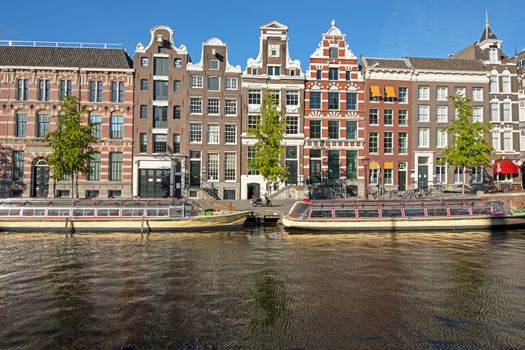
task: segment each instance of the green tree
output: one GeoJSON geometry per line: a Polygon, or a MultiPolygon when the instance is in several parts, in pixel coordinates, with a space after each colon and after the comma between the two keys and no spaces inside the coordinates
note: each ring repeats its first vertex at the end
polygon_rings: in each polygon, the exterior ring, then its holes
{"type": "MultiPolygon", "coordinates": [[[[454,102],[454,106],[457,111],[457,116],[446,130],[448,134],[452,135],[453,141],[451,145],[445,148],[440,161],[441,165],[447,163],[463,170],[464,175],[466,168],[470,168],[478,166],[487,166],[490,164],[489,157],[495,151],[485,137],[490,131],[490,124],[479,122],[473,122],[473,108],[470,103],[470,100],[459,93],[457,93],[449,98],[454,102]]],[[[462,189],[464,195],[465,185],[463,180],[462,189]]]]}
{"type": "Polygon", "coordinates": [[[95,152],[93,144],[97,142],[97,138],[91,134],[92,126],[88,125],[82,123],[82,115],[86,112],[80,109],[79,100],[75,97],[69,96],[64,99],[60,106],[60,111],[57,117],[58,130],[49,133],[46,137],[46,145],[52,149],[52,153],[45,157],[46,161],[52,169],[52,177],[56,181],[66,176],[70,176],[71,180],[71,192],[72,198],[78,197],[78,177],[79,173],[86,175],[90,173],[89,163],[95,152]],[[75,189],[75,177],[76,179],[76,192],[75,189]]]}
{"type": "Polygon", "coordinates": [[[265,179],[269,183],[285,182],[288,178],[289,172],[283,161],[284,158],[285,148],[282,143],[285,131],[285,121],[281,114],[277,109],[277,104],[275,98],[271,95],[265,93],[263,104],[262,122],[258,128],[252,128],[247,131],[249,135],[256,137],[257,141],[254,146],[255,150],[255,155],[248,163],[249,170],[257,170],[265,179]]]}

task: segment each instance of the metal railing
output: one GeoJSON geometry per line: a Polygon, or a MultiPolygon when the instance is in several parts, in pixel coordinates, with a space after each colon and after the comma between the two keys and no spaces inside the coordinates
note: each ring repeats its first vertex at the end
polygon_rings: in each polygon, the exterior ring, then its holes
{"type": "Polygon", "coordinates": [[[124,48],[124,44],[110,43],[104,43],[82,42],[66,42],[44,41],[36,41],[14,40],[0,40],[0,46],[20,46],[43,47],[59,47],[82,48],[124,48]]]}

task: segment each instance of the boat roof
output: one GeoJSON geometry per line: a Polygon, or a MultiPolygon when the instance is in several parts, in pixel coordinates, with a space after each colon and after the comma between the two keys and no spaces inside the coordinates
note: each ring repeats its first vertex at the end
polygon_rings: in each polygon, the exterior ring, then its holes
{"type": "Polygon", "coordinates": [[[36,199],[14,199],[4,199],[0,200],[0,207],[37,207],[41,208],[50,207],[87,207],[110,208],[133,207],[167,207],[180,206],[187,203],[183,200],[162,199],[144,200],[128,200],[106,199],[36,199]]]}
{"type": "Polygon", "coordinates": [[[332,200],[316,200],[304,201],[303,203],[308,204],[313,208],[342,208],[346,207],[357,208],[378,208],[393,207],[397,208],[410,207],[422,207],[451,206],[473,206],[486,205],[492,202],[500,202],[499,200],[491,199],[467,198],[456,198],[454,199],[436,199],[414,200],[332,200]]]}

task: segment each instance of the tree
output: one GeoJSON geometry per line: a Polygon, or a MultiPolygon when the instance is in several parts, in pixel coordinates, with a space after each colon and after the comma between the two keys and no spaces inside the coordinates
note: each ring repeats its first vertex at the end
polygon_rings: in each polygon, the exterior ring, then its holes
{"type": "MultiPolygon", "coordinates": [[[[446,130],[448,134],[452,135],[453,141],[451,145],[445,148],[440,161],[441,165],[447,163],[463,170],[464,175],[466,167],[487,166],[490,164],[489,157],[495,151],[485,137],[490,131],[490,124],[481,122],[473,122],[472,118],[473,114],[473,109],[469,100],[460,93],[457,93],[449,98],[454,102],[454,106],[457,111],[457,116],[446,130]]],[[[463,180],[462,189],[464,195],[465,185],[463,180]]]]}
{"type": "Polygon", "coordinates": [[[92,125],[87,125],[82,123],[82,115],[86,112],[80,109],[79,100],[75,97],[69,96],[64,99],[60,106],[60,111],[57,117],[58,130],[49,133],[46,137],[46,145],[52,149],[52,153],[44,158],[52,169],[52,176],[55,181],[62,179],[65,176],[71,176],[71,194],[73,199],[75,192],[78,199],[78,177],[79,173],[86,175],[90,173],[89,162],[93,156],[95,151],[92,145],[97,142],[97,138],[92,135],[92,125]],[[75,187],[75,176],[76,178],[76,191],[74,191],[75,187]]]}
{"type": "Polygon", "coordinates": [[[252,128],[248,130],[248,134],[256,137],[257,141],[254,146],[255,150],[255,154],[253,158],[248,161],[248,168],[251,170],[257,170],[265,179],[269,183],[283,182],[287,180],[289,175],[289,171],[283,161],[285,149],[282,143],[285,131],[285,121],[281,114],[277,109],[277,104],[275,98],[267,93],[264,97],[263,105],[262,122],[258,128],[252,128]]]}

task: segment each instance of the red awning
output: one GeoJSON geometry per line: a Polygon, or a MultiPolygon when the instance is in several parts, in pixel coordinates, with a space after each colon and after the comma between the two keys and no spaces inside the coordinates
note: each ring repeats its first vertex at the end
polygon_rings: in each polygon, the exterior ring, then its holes
{"type": "Polygon", "coordinates": [[[504,159],[495,161],[493,166],[493,170],[495,174],[518,174],[519,170],[518,166],[511,161],[511,160],[504,159]]]}

